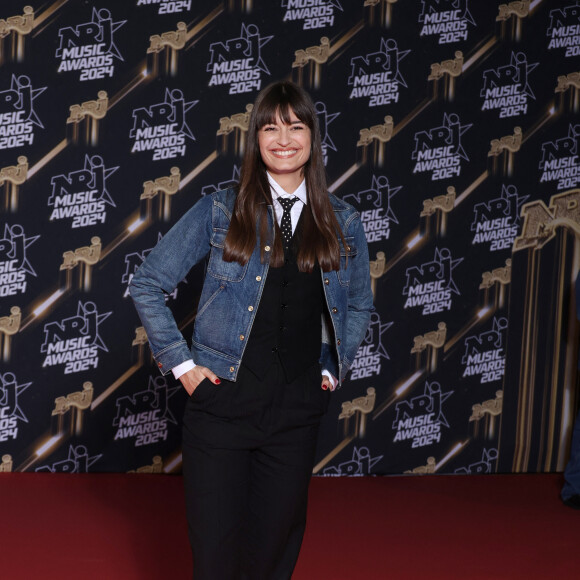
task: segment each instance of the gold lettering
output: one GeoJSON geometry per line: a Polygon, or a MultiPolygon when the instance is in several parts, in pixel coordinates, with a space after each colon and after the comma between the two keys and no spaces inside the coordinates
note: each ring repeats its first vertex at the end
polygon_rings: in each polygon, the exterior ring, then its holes
{"type": "Polygon", "coordinates": [[[455,188],[452,186],[447,187],[447,194],[438,196],[432,199],[427,199],[423,201],[423,209],[420,215],[422,217],[429,216],[435,213],[435,211],[439,209],[445,213],[449,213],[454,207],[456,196],[455,188]]]}
{"type": "Polygon", "coordinates": [[[517,1],[513,1],[508,4],[500,4],[498,8],[499,8],[498,16],[496,17],[496,21],[506,21],[513,15],[519,18],[527,17],[529,13],[530,0],[519,0],[517,1]]]}
{"type": "Polygon", "coordinates": [[[95,119],[100,119],[104,118],[107,112],[108,102],[108,96],[106,91],[102,90],[98,92],[98,100],[87,101],[80,104],[71,105],[69,108],[70,113],[67,119],[67,124],[72,123],[77,123],[84,119],[87,116],[91,117],[95,119]]]}
{"type": "Polygon", "coordinates": [[[98,236],[91,237],[91,246],[87,246],[78,248],[73,251],[67,251],[63,253],[63,262],[60,267],[60,270],[69,270],[74,268],[81,262],[92,266],[99,262],[102,246],[101,241],[98,236]]]}
{"type": "Polygon", "coordinates": [[[482,281],[478,289],[484,289],[491,288],[496,282],[503,285],[508,285],[511,281],[511,266],[512,262],[510,258],[505,260],[506,267],[497,268],[489,272],[483,272],[482,277],[482,281]]]}
{"type": "Polygon", "coordinates": [[[342,403],[342,410],[338,418],[343,419],[353,416],[357,411],[364,415],[368,414],[373,410],[376,399],[376,391],[373,387],[367,389],[367,395],[365,396],[359,397],[351,401],[346,401],[342,403]]]}
{"type": "Polygon", "coordinates": [[[82,410],[88,409],[92,403],[94,390],[91,382],[85,382],[83,385],[83,392],[74,392],[69,394],[65,397],[57,397],[55,400],[55,407],[52,412],[52,415],[63,415],[73,407],[82,410]]]}
{"type": "Polygon", "coordinates": [[[171,31],[165,32],[160,35],[153,35],[149,37],[150,45],[147,50],[147,53],[160,53],[166,46],[176,50],[184,49],[187,33],[187,25],[183,22],[177,22],[177,31],[171,31]]]}
{"type": "Polygon", "coordinates": [[[9,17],[5,19],[0,19],[0,39],[6,37],[13,31],[21,35],[29,34],[33,30],[34,12],[33,6],[25,6],[23,9],[23,14],[9,17]]]}
{"type": "Polygon", "coordinates": [[[431,346],[435,348],[439,348],[443,346],[446,338],[446,332],[447,330],[445,322],[440,322],[438,325],[438,330],[428,332],[425,334],[414,337],[414,345],[411,351],[413,353],[421,352],[427,348],[427,346],[431,346]]]}
{"type": "Polygon", "coordinates": [[[250,115],[253,109],[253,104],[247,104],[245,113],[239,113],[235,114],[230,117],[222,117],[219,119],[220,125],[217,135],[224,135],[228,134],[237,128],[245,132],[248,131],[250,115]]]}
{"type": "Polygon", "coordinates": [[[359,132],[360,136],[356,146],[367,146],[375,139],[381,142],[388,142],[392,137],[394,125],[392,116],[389,115],[384,117],[385,122],[381,125],[375,125],[368,128],[361,129],[359,132]]]}
{"type": "Polygon", "coordinates": [[[578,201],[580,197],[580,189],[574,189],[552,196],[549,207],[546,206],[542,200],[538,200],[524,204],[522,210],[524,221],[521,235],[514,240],[514,251],[530,247],[541,248],[555,236],[555,231],[558,226],[568,227],[580,237],[580,213],[578,201]]]}
{"type": "Polygon", "coordinates": [[[460,51],[455,51],[455,59],[442,61],[441,63],[435,63],[431,64],[431,71],[428,77],[428,80],[439,80],[445,73],[452,77],[457,77],[461,74],[464,61],[463,53],[460,51]]]}
{"type": "Polygon", "coordinates": [[[488,156],[498,156],[505,151],[512,153],[519,151],[522,141],[522,136],[523,138],[521,127],[515,127],[513,135],[508,135],[491,141],[491,147],[488,156]]]}
{"type": "Polygon", "coordinates": [[[0,318],[0,332],[8,336],[12,336],[18,332],[20,328],[21,318],[21,309],[17,306],[13,306],[10,310],[11,315],[0,318]]]}
{"type": "Polygon", "coordinates": [[[326,37],[322,37],[320,46],[312,46],[305,49],[300,49],[295,51],[295,59],[292,64],[292,68],[303,67],[310,61],[312,61],[318,64],[322,64],[326,62],[330,53],[330,40],[326,37]]]}
{"type": "Polygon", "coordinates": [[[15,185],[21,185],[26,181],[28,169],[28,161],[26,156],[19,156],[17,159],[17,166],[11,166],[0,168],[0,185],[7,181],[15,185]]]}
{"type": "Polygon", "coordinates": [[[170,176],[159,177],[153,181],[147,181],[143,183],[143,192],[140,197],[140,199],[150,199],[155,197],[160,192],[167,195],[174,195],[179,190],[179,186],[181,175],[178,167],[172,167],[170,170],[170,176]]]}

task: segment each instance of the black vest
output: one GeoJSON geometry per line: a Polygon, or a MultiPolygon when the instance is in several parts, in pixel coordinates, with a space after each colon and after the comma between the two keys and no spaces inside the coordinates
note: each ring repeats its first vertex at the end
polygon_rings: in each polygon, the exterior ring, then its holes
{"type": "MultiPolygon", "coordinates": [[[[260,302],[243,357],[242,363],[254,373],[259,379],[263,379],[272,363],[278,358],[284,370],[287,382],[291,382],[320,359],[321,343],[321,318],[325,301],[319,266],[315,266],[311,273],[299,272],[296,262],[296,243],[285,251],[285,260],[283,266],[269,269],[260,302]]],[[[301,225],[300,220],[297,229],[298,235],[301,225]]],[[[295,234],[293,242],[297,242],[295,234]]]]}

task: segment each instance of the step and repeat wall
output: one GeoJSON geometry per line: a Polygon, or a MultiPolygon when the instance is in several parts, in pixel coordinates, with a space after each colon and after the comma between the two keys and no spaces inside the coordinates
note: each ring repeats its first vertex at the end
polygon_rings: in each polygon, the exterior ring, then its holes
{"type": "MultiPolygon", "coordinates": [[[[368,239],[376,310],[347,382],[334,395],[321,432],[315,474],[328,476],[415,473],[469,473],[556,471],[564,468],[577,404],[577,328],[572,285],[580,265],[580,161],[580,3],[575,1],[375,0],[28,0],[1,0],[0,17],[0,471],[180,473],[180,422],[187,394],[173,378],[158,373],[127,289],[132,276],[154,245],[199,197],[237,182],[251,105],[259,90],[274,80],[293,79],[312,94],[319,115],[330,192],[359,209],[368,239]]],[[[186,338],[190,338],[204,267],[200,263],[167,299],[186,338]]]]}

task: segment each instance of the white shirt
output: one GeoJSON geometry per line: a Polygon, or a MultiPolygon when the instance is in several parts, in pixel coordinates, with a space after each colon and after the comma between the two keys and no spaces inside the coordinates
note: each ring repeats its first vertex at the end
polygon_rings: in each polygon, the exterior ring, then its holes
{"type": "MultiPolygon", "coordinates": [[[[304,179],[292,195],[287,193],[271,176],[267,171],[267,175],[270,186],[275,216],[279,226],[280,225],[283,213],[283,206],[278,202],[278,198],[285,198],[287,199],[296,197],[299,201],[294,204],[291,209],[291,214],[292,232],[294,233],[304,206],[307,202],[307,194],[305,181],[304,179]]],[[[195,367],[195,363],[190,359],[178,365],[172,369],[173,374],[176,379],[195,367]]],[[[328,371],[323,369],[322,374],[328,377],[332,383],[333,391],[336,387],[338,380],[328,371]]]]}

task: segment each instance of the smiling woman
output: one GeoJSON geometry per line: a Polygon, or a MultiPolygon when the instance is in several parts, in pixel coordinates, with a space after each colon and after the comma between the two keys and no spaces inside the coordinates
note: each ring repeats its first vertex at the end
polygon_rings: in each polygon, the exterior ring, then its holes
{"type": "Polygon", "coordinates": [[[290,578],[300,549],[306,521],[307,491],[313,467],[319,423],[329,404],[329,394],[345,376],[367,331],[372,305],[368,254],[362,222],[353,207],[328,193],[316,110],[307,92],[291,82],[277,82],[260,92],[251,113],[239,186],[203,197],[160,241],[133,277],[130,290],[144,325],[155,358],[162,373],[173,372],[190,395],[183,418],[183,467],[195,580],[236,580],[242,577],[275,580],[290,578]],[[210,254],[189,350],[164,299],[194,265],[210,254]]]}
{"type": "Polygon", "coordinates": [[[303,178],[303,167],[310,158],[311,148],[311,132],[308,126],[299,119],[293,111],[289,110],[287,115],[289,123],[281,118],[277,111],[275,122],[266,125],[260,129],[258,139],[261,157],[268,171],[279,185],[288,193],[293,193],[299,186],[303,178]]]}

